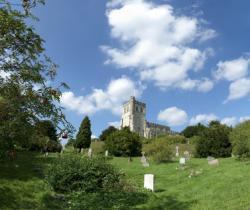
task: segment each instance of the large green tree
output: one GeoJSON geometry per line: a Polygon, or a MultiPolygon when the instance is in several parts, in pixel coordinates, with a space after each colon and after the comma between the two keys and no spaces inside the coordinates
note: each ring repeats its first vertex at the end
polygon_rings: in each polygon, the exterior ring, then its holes
{"type": "Polygon", "coordinates": [[[85,148],[89,148],[91,143],[91,133],[92,135],[91,128],[91,123],[87,115],[83,120],[80,126],[78,133],[76,137],[76,147],[80,149],[85,148]]]}
{"type": "Polygon", "coordinates": [[[198,156],[201,157],[213,156],[216,157],[227,157],[231,156],[231,150],[232,152],[231,144],[229,140],[229,135],[232,130],[233,129],[225,125],[220,124],[220,122],[216,121],[212,121],[209,125],[208,127],[202,134],[198,140],[196,144],[196,151],[198,156]]]}
{"type": "Polygon", "coordinates": [[[28,20],[35,20],[30,13],[30,9],[38,3],[43,3],[43,0],[31,1],[28,0],[20,1],[20,4],[23,3],[24,10],[20,9],[13,9],[7,1],[0,0],[1,5],[0,12],[0,99],[1,97],[0,111],[3,115],[4,120],[0,120],[0,140],[2,144],[12,148],[14,144],[21,144],[28,139],[27,134],[31,133],[35,123],[43,119],[51,119],[58,129],[65,129],[69,131],[73,130],[71,124],[67,122],[59,104],[61,95],[61,88],[67,88],[67,84],[56,81],[57,67],[45,53],[44,45],[44,40],[35,31],[33,27],[27,24],[28,20]]]}
{"type": "Polygon", "coordinates": [[[250,156],[250,120],[242,123],[241,123],[234,128],[230,135],[230,140],[232,144],[232,151],[234,155],[240,158],[249,158],[250,156]]]}
{"type": "Polygon", "coordinates": [[[194,136],[201,136],[206,129],[206,126],[201,124],[202,123],[198,123],[197,125],[188,126],[180,133],[183,135],[187,138],[190,138],[194,136]]]}
{"type": "Polygon", "coordinates": [[[105,148],[112,154],[116,156],[128,156],[128,157],[140,155],[141,153],[142,144],[141,139],[139,135],[135,133],[130,131],[128,127],[127,129],[126,126],[124,129],[118,130],[114,132],[108,136],[105,142],[105,148]]]}
{"type": "Polygon", "coordinates": [[[113,126],[109,126],[107,129],[103,130],[100,136],[99,137],[100,141],[105,141],[109,135],[118,130],[118,129],[113,126]]]}

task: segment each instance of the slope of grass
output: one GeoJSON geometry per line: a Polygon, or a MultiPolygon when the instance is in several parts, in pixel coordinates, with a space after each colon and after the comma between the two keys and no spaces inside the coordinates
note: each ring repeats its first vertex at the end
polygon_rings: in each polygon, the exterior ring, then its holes
{"type": "Polygon", "coordinates": [[[144,168],[141,164],[139,158],[134,158],[130,164],[126,158],[116,158],[111,161],[117,167],[124,171],[127,175],[129,179],[131,179],[140,186],[143,186],[143,178],[145,173],[150,173],[155,175],[155,192],[151,194],[150,198],[145,205],[141,205],[142,209],[175,209],[216,210],[228,209],[237,210],[250,209],[250,164],[247,162],[240,162],[230,158],[224,159],[220,159],[220,164],[218,167],[214,166],[209,166],[206,159],[191,159],[185,169],[180,169],[178,162],[158,165],[151,164],[149,168],[144,168]],[[203,172],[199,175],[188,178],[192,170],[203,172]]]}
{"type": "MultiPolygon", "coordinates": [[[[163,164],[157,165],[151,162],[149,168],[144,168],[140,162],[140,158],[133,158],[133,162],[128,162],[128,158],[113,158],[110,161],[114,166],[126,173],[126,178],[136,185],[143,188],[143,176],[147,173],[151,173],[155,175],[155,193],[146,193],[144,199],[140,198],[140,202],[136,202],[137,197],[133,197],[133,203],[137,204],[138,209],[157,209],[183,210],[187,209],[200,210],[222,210],[226,209],[233,210],[246,210],[250,209],[250,163],[237,161],[231,158],[224,159],[220,159],[220,164],[217,168],[209,166],[206,159],[191,159],[188,163],[186,169],[180,169],[177,161],[172,163],[163,164]],[[189,175],[192,170],[197,171],[203,171],[200,175],[189,178],[189,175]]],[[[0,162],[0,209],[67,209],[64,201],[57,198],[54,193],[49,187],[44,180],[44,172],[46,168],[58,154],[50,154],[47,159],[37,153],[27,152],[20,152],[16,161],[4,161],[0,162]]],[[[105,209],[104,205],[94,209],[105,209]]],[[[130,203],[122,198],[124,203],[130,203]]]]}

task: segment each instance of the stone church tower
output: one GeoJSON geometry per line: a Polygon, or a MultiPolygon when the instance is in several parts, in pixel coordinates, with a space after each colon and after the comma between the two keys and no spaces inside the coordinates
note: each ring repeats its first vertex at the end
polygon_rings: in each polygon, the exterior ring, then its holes
{"type": "Polygon", "coordinates": [[[121,122],[121,127],[129,127],[131,131],[135,132],[142,136],[144,136],[145,125],[146,123],[145,119],[146,111],[146,104],[135,100],[135,97],[132,96],[128,102],[123,105],[123,110],[121,122]]]}
{"type": "Polygon", "coordinates": [[[138,101],[134,98],[136,97],[131,96],[129,101],[124,104],[123,103],[123,108],[121,120],[121,128],[125,127],[129,127],[132,132],[136,132],[137,133],[141,136],[148,138],[152,138],[163,134],[174,134],[174,132],[172,132],[168,126],[162,125],[157,124],[146,121],[146,104],[138,101]]]}

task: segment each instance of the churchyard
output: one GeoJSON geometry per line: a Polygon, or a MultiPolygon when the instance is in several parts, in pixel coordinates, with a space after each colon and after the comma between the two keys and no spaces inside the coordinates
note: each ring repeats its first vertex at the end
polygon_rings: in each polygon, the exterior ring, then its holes
{"type": "MultiPolygon", "coordinates": [[[[122,157],[114,157],[107,160],[116,168],[124,172],[126,180],[127,180],[139,189],[138,194],[131,193],[133,198],[125,196],[117,200],[121,209],[128,209],[132,208],[145,209],[178,209],[182,210],[187,209],[194,209],[198,210],[203,209],[247,209],[250,205],[249,195],[250,193],[250,161],[239,161],[234,158],[219,158],[219,166],[210,166],[206,158],[199,159],[193,158],[186,162],[184,166],[180,166],[178,157],[171,163],[156,164],[149,159],[149,167],[144,167],[141,162],[141,157],[132,158],[132,161],[128,161],[128,158],[122,157]],[[154,192],[143,190],[144,182],[144,174],[153,174],[155,178],[154,183],[154,192]]],[[[67,209],[67,203],[64,197],[54,192],[45,181],[46,170],[53,160],[60,158],[60,155],[56,153],[49,153],[48,157],[45,157],[39,153],[33,152],[19,152],[18,157],[15,161],[1,162],[0,167],[0,209],[67,209]]],[[[90,203],[93,202],[101,209],[106,209],[102,204],[103,200],[89,200],[90,203]]],[[[105,200],[105,204],[112,210],[118,203],[106,204],[105,200]]],[[[72,149],[65,151],[64,156],[70,153],[76,155],[72,149]]],[[[87,155],[88,151],[84,151],[85,153],[80,155],[87,155]]]]}

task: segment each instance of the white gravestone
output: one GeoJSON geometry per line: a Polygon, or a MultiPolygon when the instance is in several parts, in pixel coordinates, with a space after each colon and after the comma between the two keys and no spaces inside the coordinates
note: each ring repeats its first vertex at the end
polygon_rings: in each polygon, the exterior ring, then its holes
{"type": "Polygon", "coordinates": [[[80,153],[83,154],[84,150],[85,149],[81,148],[80,153]]]}
{"type": "Polygon", "coordinates": [[[106,150],[105,153],[105,157],[108,157],[108,150],[106,150]]]}
{"type": "Polygon", "coordinates": [[[88,157],[91,158],[92,156],[92,150],[93,149],[89,148],[88,153],[88,157]]]}
{"type": "Polygon", "coordinates": [[[190,158],[190,153],[188,151],[184,151],[184,153],[183,153],[186,160],[189,160],[190,158]]]}
{"type": "Polygon", "coordinates": [[[179,157],[179,148],[180,147],[176,146],[176,157],[179,157]]]}
{"type": "Polygon", "coordinates": [[[185,165],[186,161],[186,159],[184,158],[180,158],[179,162],[181,166],[182,165],[185,165]]]}
{"type": "Polygon", "coordinates": [[[152,174],[145,174],[144,177],[144,188],[147,189],[154,191],[154,175],[152,174]]]}

